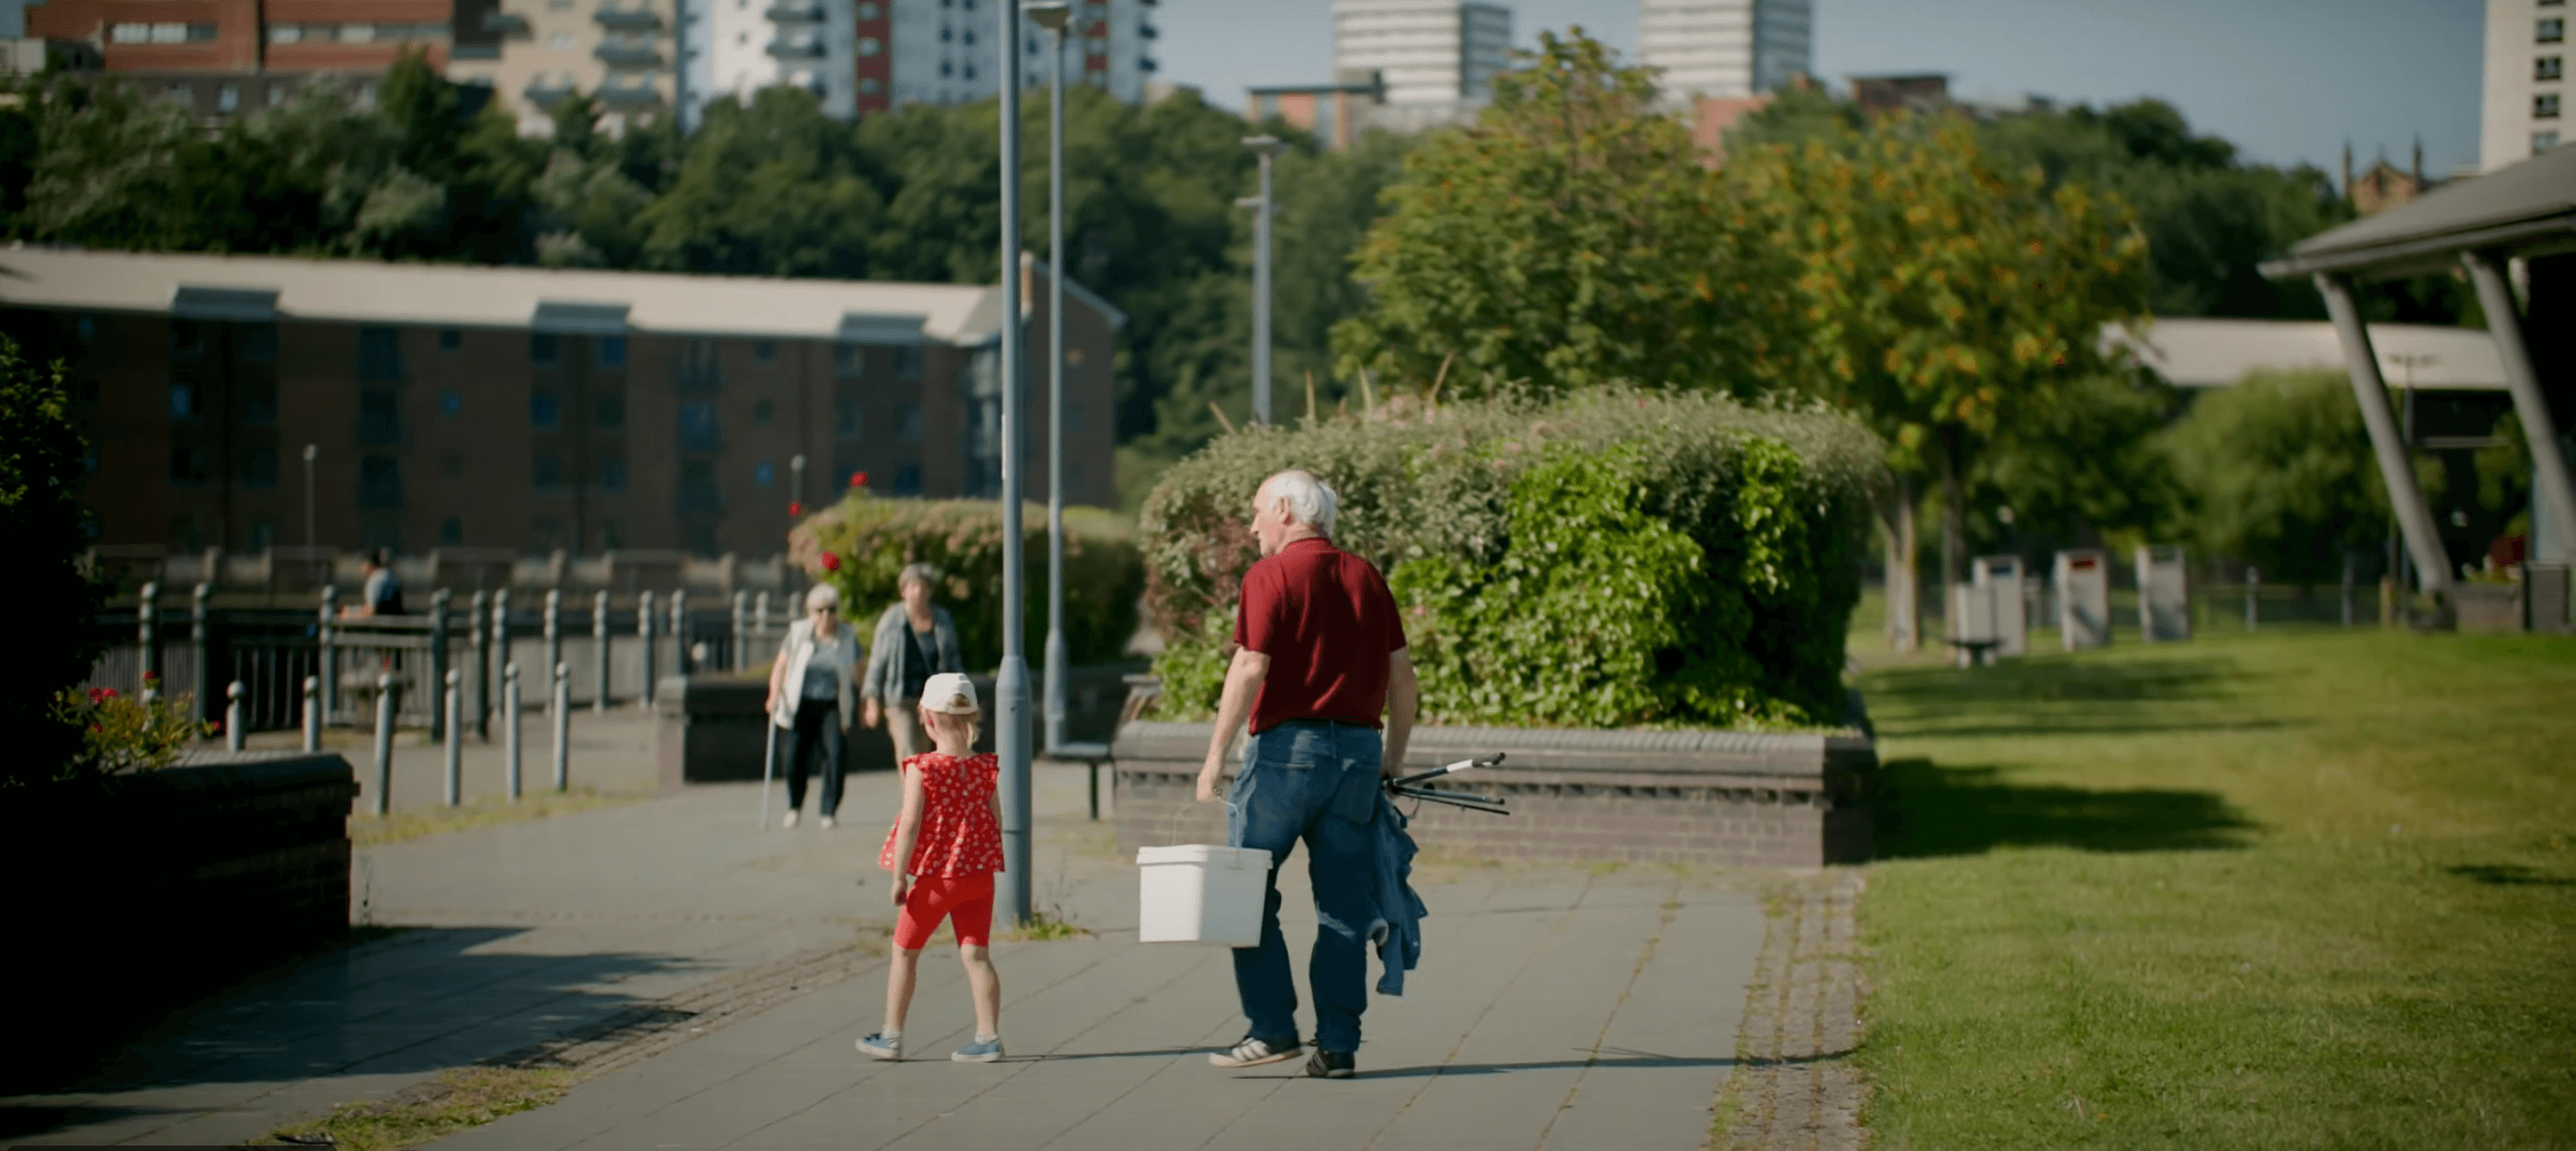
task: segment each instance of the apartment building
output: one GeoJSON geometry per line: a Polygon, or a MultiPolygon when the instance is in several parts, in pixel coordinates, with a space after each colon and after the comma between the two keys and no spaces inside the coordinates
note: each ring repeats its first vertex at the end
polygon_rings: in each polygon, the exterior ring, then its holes
{"type": "Polygon", "coordinates": [[[601,128],[612,133],[674,113],[685,101],[678,34],[681,12],[677,0],[499,0],[487,8],[455,0],[460,19],[473,7],[474,41],[447,69],[450,81],[489,88],[519,122],[523,135],[550,134],[554,108],[575,92],[596,99],[602,109],[601,128]]]}
{"type": "MultiPolygon", "coordinates": [[[[995,5],[1010,0],[884,0],[887,20],[883,55],[886,105],[967,103],[993,96],[999,91],[1001,61],[995,5]]],[[[1160,65],[1149,53],[1160,32],[1150,19],[1158,0],[1075,0],[1073,21],[1067,30],[1065,68],[1068,85],[1081,84],[1100,89],[1129,104],[1143,103],[1145,85],[1160,65]]],[[[1021,27],[1023,85],[1032,90],[1049,83],[1048,34],[1025,19],[1021,27]]],[[[863,53],[863,60],[875,60],[877,53],[863,53]]]]}
{"type": "Polygon", "coordinates": [[[2565,143],[2565,63],[2569,21],[2567,0],[2488,0],[2481,123],[2480,170],[2492,172],[2565,143]]]}
{"type": "Polygon", "coordinates": [[[1257,125],[1277,120],[1313,134],[1320,146],[1333,151],[1346,151],[1370,128],[1376,126],[1376,114],[1385,104],[1385,87],[1382,75],[1373,71],[1344,73],[1332,84],[1254,86],[1246,89],[1246,120],[1257,125]]]}
{"type": "Polygon", "coordinates": [[[1661,70],[1660,88],[1666,104],[1687,108],[1698,98],[1739,98],[1771,91],[1812,70],[1812,0],[1640,0],[1637,63],[1661,70]]]}
{"type": "Polygon", "coordinates": [[[1333,5],[1334,63],[1337,76],[1377,72],[1383,79],[1387,105],[1432,108],[1481,105],[1490,101],[1492,77],[1510,67],[1511,13],[1505,6],[1456,0],[1335,0],[1333,5]]]}
{"type": "Polygon", "coordinates": [[[444,66],[451,47],[452,0],[51,0],[23,11],[29,38],[89,45],[96,55],[83,62],[124,81],[184,101],[203,119],[214,121],[285,104],[307,87],[324,86],[362,105],[373,100],[377,80],[404,52],[421,52],[434,68],[444,66]]]}
{"type": "MultiPolygon", "coordinates": [[[[18,249],[0,253],[0,325],[38,357],[67,363],[76,415],[94,447],[85,499],[98,515],[98,544],[243,551],[302,542],[308,513],[319,544],[341,547],[499,547],[535,554],[641,548],[766,555],[780,548],[793,504],[831,500],[860,472],[884,496],[987,497],[999,493],[999,288],[985,286],[793,280],[184,255],[146,255],[18,249]]],[[[1067,284],[1066,499],[1077,504],[1114,504],[1112,351],[1123,314],[1071,282],[1067,284]]],[[[1041,348],[1047,324],[1043,264],[1023,258],[1023,321],[1041,348]]],[[[1030,499],[1047,498],[1045,436],[1027,437],[1030,499]]],[[[1046,427],[1044,356],[1031,359],[1029,428],[1046,427]]]]}
{"type": "MultiPolygon", "coordinates": [[[[859,113],[861,49],[874,57],[883,55],[884,0],[694,0],[683,7],[681,40],[689,99],[682,112],[684,127],[695,128],[710,100],[735,99],[748,103],[759,90],[789,85],[812,92],[826,115],[847,120],[859,113]]],[[[881,77],[872,87],[878,93],[884,89],[881,77]]]]}

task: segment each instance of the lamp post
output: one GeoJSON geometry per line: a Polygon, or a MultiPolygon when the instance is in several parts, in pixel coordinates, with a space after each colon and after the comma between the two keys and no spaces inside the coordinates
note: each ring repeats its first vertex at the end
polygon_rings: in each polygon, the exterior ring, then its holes
{"type": "Polygon", "coordinates": [[[1255,267],[1252,364],[1252,392],[1251,423],[1266,426],[1271,423],[1271,339],[1270,334],[1273,161],[1287,147],[1279,138],[1265,134],[1243,138],[1242,144],[1256,149],[1259,162],[1259,196],[1238,200],[1236,205],[1256,210],[1255,267]]]}
{"type": "MultiPolygon", "coordinates": [[[[317,563],[315,520],[315,467],[318,454],[318,445],[309,443],[303,448],[302,457],[304,468],[304,511],[305,543],[308,563],[317,563]]],[[[327,571],[322,575],[327,579],[327,571]]]]}
{"type": "Polygon", "coordinates": [[[1065,357],[1063,312],[1064,144],[1064,38],[1073,9],[1067,0],[1038,0],[1024,6],[1031,20],[1048,31],[1053,58],[1050,78],[1049,362],[1048,613],[1044,657],[1043,746],[1051,752],[1062,744],[1066,704],[1067,651],[1063,632],[1064,598],[1063,589],[1064,383],[1065,357]]]}
{"type": "Polygon", "coordinates": [[[994,740],[1001,768],[999,784],[1006,870],[1004,911],[1013,926],[1026,924],[1030,913],[1031,792],[1027,675],[1023,639],[1024,611],[1022,516],[1024,458],[1021,404],[1025,363],[1020,274],[1020,99],[1022,59],[1021,13],[1015,4],[996,5],[1002,66],[999,102],[1000,198],[1001,411],[1003,587],[1002,658],[996,675],[997,717],[994,740]]]}
{"type": "Polygon", "coordinates": [[[791,507],[801,508],[804,491],[803,478],[806,467],[806,457],[800,453],[791,457],[791,507]]]}

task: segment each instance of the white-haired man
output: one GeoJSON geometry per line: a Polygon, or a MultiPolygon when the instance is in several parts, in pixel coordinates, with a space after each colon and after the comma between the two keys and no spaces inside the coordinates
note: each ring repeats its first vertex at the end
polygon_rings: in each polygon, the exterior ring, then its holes
{"type": "Polygon", "coordinates": [[[1381,574],[1367,561],[1332,545],[1335,493],[1311,473],[1293,469],[1269,477],[1254,495],[1252,530],[1263,556],[1244,576],[1232,659],[1196,797],[1213,802],[1229,734],[1249,717],[1250,738],[1228,799],[1229,845],[1266,849],[1271,858],[1259,946],[1233,951],[1238,990],[1251,1027],[1243,1042],[1210,1058],[1217,1067],[1242,1068],[1294,1058],[1302,1047],[1295,1019],[1297,1000],[1278,916],[1277,866],[1302,839],[1319,925],[1309,970],[1316,1011],[1315,1048],[1306,1072],[1324,1078],[1350,1078],[1366,1003],[1365,934],[1374,915],[1379,787],[1383,769],[1400,764],[1416,713],[1418,690],[1397,608],[1381,574]]]}

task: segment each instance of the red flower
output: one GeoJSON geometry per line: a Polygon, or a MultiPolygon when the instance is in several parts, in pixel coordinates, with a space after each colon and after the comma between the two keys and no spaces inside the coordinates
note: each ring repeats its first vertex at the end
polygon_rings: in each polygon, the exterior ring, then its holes
{"type": "Polygon", "coordinates": [[[853,472],[849,484],[853,488],[861,488],[867,485],[869,478],[869,473],[863,471],[853,472]]]}
{"type": "Polygon", "coordinates": [[[103,726],[99,724],[91,724],[88,731],[95,733],[103,732],[103,726]]]}
{"type": "Polygon", "coordinates": [[[841,565],[840,558],[835,554],[826,552],[821,558],[822,566],[828,571],[837,571],[841,565]]]}
{"type": "Polygon", "coordinates": [[[142,677],[147,684],[158,682],[161,678],[157,672],[152,672],[146,671],[142,677]]]}
{"type": "Polygon", "coordinates": [[[800,516],[802,513],[802,506],[801,502],[791,502],[788,513],[792,516],[800,516]]]}
{"type": "Polygon", "coordinates": [[[101,687],[91,689],[87,695],[92,704],[97,704],[117,697],[118,693],[114,688],[101,687]]]}

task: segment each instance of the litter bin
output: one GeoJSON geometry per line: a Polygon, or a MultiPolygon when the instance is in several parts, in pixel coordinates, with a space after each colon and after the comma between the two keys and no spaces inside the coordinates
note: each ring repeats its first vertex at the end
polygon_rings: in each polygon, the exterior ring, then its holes
{"type": "Polygon", "coordinates": [[[1257,946],[1270,858],[1267,850],[1196,844],[1138,848],[1140,883],[1139,941],[1189,943],[1234,948],[1257,946]]]}

